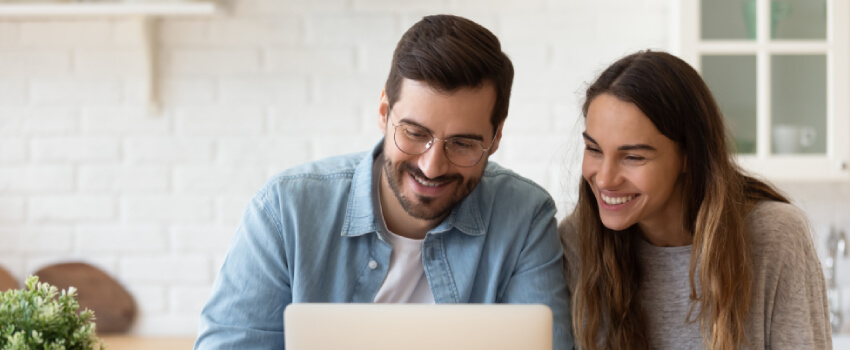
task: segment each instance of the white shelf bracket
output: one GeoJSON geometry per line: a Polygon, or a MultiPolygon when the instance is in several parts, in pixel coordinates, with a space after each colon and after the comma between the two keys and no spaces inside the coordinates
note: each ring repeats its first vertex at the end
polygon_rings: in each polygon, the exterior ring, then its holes
{"type": "Polygon", "coordinates": [[[149,114],[159,114],[161,107],[157,65],[158,57],[158,48],[154,31],[159,17],[186,16],[210,16],[219,12],[218,0],[192,1],[177,0],[169,1],[158,1],[120,2],[116,1],[67,3],[63,0],[44,1],[35,3],[21,2],[6,2],[0,0],[0,19],[11,18],[54,17],[96,18],[107,17],[129,18],[133,28],[142,55],[137,72],[142,78],[142,91],[149,114]]]}
{"type": "Polygon", "coordinates": [[[161,110],[160,100],[157,77],[157,66],[158,50],[154,31],[156,19],[150,16],[141,15],[134,18],[136,35],[141,46],[141,66],[139,70],[142,78],[142,89],[149,114],[159,114],[161,110]]]}

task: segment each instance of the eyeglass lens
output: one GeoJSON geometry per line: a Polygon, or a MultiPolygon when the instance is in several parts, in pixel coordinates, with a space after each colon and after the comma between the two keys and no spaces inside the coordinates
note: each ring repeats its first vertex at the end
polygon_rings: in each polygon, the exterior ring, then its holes
{"type": "MultiPolygon", "coordinates": [[[[466,138],[455,137],[444,140],[444,150],[449,161],[458,166],[465,167],[469,167],[473,166],[479,162],[483,155],[484,149],[482,145],[479,141],[466,138]]],[[[402,152],[413,155],[424,153],[435,143],[436,139],[428,130],[417,126],[403,124],[396,126],[396,131],[394,139],[397,146],[402,152]]]]}

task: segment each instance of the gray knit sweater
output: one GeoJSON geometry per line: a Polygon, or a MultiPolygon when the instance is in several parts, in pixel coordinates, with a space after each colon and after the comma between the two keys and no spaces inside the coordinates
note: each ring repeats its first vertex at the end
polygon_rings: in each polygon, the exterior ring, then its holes
{"type": "MultiPolygon", "coordinates": [[[[824,277],[813,243],[806,215],[794,206],[779,202],[761,202],[747,215],[747,225],[750,236],[754,277],[752,307],[746,320],[747,340],[751,349],[832,349],[832,344],[824,277]]],[[[689,268],[692,246],[674,247],[656,247],[640,239],[638,250],[639,260],[644,274],[639,293],[640,300],[647,317],[650,344],[653,349],[701,349],[705,347],[698,322],[686,322],[690,305],[689,268]]],[[[558,226],[565,249],[566,263],[565,273],[571,292],[575,290],[579,262],[577,237],[573,220],[569,216],[558,226]]]]}

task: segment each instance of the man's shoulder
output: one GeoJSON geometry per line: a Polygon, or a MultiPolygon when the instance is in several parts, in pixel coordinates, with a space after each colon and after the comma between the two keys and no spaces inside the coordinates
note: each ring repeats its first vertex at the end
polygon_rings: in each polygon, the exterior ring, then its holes
{"type": "Polygon", "coordinates": [[[502,197],[506,196],[515,198],[520,201],[532,201],[536,200],[547,201],[552,201],[551,196],[547,190],[537,183],[517,173],[494,162],[489,162],[482,176],[480,184],[484,190],[491,192],[496,196],[502,197]]]}
{"type": "Polygon", "coordinates": [[[357,168],[368,155],[368,151],[331,157],[298,165],[278,173],[267,180],[263,187],[258,191],[261,195],[273,192],[286,192],[292,195],[292,191],[317,194],[316,191],[320,191],[324,188],[335,188],[341,185],[347,186],[353,178],[357,168]]]}
{"type": "Polygon", "coordinates": [[[311,162],[298,165],[283,171],[272,177],[272,180],[277,179],[285,181],[300,178],[326,178],[352,176],[355,170],[369,153],[367,152],[359,152],[342,155],[334,156],[311,162]]]}

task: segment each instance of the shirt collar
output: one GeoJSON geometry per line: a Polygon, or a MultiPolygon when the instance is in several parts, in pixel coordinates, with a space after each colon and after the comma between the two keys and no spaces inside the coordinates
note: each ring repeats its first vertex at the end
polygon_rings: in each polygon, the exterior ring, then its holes
{"type": "MultiPolygon", "coordinates": [[[[373,148],[372,152],[367,153],[354,171],[348,202],[345,219],[343,223],[341,235],[350,237],[359,236],[378,231],[379,223],[382,214],[373,209],[379,207],[373,204],[373,191],[377,191],[373,184],[373,167],[374,163],[383,150],[383,139],[373,148]]],[[[448,217],[430,232],[434,234],[443,233],[455,228],[464,233],[473,236],[485,235],[484,225],[481,216],[479,204],[481,181],[475,189],[451,211],[448,217]]]]}

